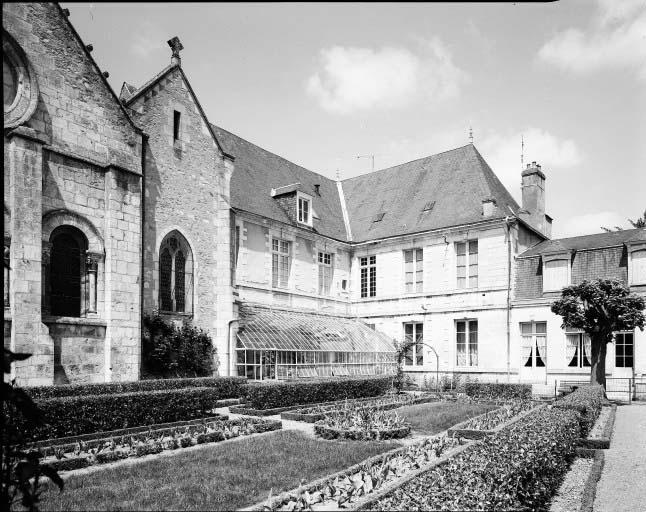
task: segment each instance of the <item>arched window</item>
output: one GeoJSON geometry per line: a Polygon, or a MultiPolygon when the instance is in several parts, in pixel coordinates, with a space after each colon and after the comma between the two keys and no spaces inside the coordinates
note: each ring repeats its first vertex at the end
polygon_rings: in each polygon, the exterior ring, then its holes
{"type": "Polygon", "coordinates": [[[85,273],[85,255],[87,248],[87,239],[78,229],[68,226],[62,226],[55,229],[51,236],[51,251],[49,277],[50,285],[50,310],[52,315],[76,317],[80,317],[82,312],[82,291],[83,281],[82,277],[85,273]]]}
{"type": "Polygon", "coordinates": [[[192,313],[193,277],[193,263],[192,254],[187,241],[178,231],[174,230],[165,237],[160,246],[159,275],[159,291],[160,311],[165,312],[192,313]]]}

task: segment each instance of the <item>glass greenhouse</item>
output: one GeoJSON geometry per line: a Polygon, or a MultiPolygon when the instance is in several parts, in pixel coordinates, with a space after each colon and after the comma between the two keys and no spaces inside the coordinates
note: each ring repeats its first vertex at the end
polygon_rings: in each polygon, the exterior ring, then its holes
{"type": "Polygon", "coordinates": [[[282,310],[261,306],[243,305],[240,309],[240,322],[237,338],[237,374],[252,380],[280,380],[304,378],[387,374],[394,372],[396,355],[393,341],[384,334],[376,331],[357,319],[344,317],[282,310]]]}

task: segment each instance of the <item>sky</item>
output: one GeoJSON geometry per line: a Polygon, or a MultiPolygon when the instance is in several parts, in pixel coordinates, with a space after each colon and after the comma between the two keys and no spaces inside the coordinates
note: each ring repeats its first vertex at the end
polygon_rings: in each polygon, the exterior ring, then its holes
{"type": "Polygon", "coordinates": [[[601,226],[630,228],[628,220],[640,217],[646,209],[646,0],[570,0],[545,4],[461,3],[302,3],[61,3],[71,11],[70,19],[86,44],[93,44],[93,56],[102,70],[110,71],[109,82],[118,94],[124,80],[138,87],[170,63],[171,52],[166,41],[177,35],[183,44],[182,66],[210,121],[278,155],[328,177],[344,179],[371,171],[372,155],[377,170],[468,144],[470,128],[475,146],[520,204],[521,138],[525,163],[538,161],[546,175],[546,212],[554,218],[553,238],[600,232],[601,226]]]}

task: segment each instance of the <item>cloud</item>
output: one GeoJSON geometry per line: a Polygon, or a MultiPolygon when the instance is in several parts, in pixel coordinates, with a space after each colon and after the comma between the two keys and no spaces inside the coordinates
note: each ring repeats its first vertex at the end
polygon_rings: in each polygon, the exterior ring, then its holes
{"type": "Polygon", "coordinates": [[[588,26],[585,31],[578,28],[570,28],[560,33],[543,45],[538,54],[539,59],[568,71],[579,73],[585,73],[608,69],[619,68],[634,70],[640,79],[646,80],[646,2],[642,0],[597,0],[596,10],[588,26]]]}
{"type": "Polygon", "coordinates": [[[141,26],[139,31],[135,35],[131,46],[131,50],[137,57],[144,58],[148,57],[155,51],[162,49],[165,45],[165,41],[167,40],[157,26],[146,20],[141,26]]]}
{"type": "Polygon", "coordinates": [[[566,170],[579,164],[583,158],[582,154],[574,140],[560,138],[542,129],[534,127],[529,127],[519,132],[502,134],[496,132],[485,134],[480,142],[476,139],[476,146],[492,169],[508,190],[516,199],[520,201],[521,164],[520,160],[521,148],[521,133],[524,140],[524,160],[525,164],[535,161],[545,168],[546,172],[566,170]]]}
{"type": "Polygon", "coordinates": [[[385,46],[379,49],[335,46],[320,51],[320,69],[310,76],[306,84],[306,90],[324,109],[334,113],[345,114],[361,110],[402,108],[422,98],[430,103],[458,97],[461,84],[466,80],[466,74],[454,65],[449,50],[437,37],[430,40],[418,41],[418,51],[414,52],[406,48],[385,46]]]}
{"type": "Polygon", "coordinates": [[[598,233],[603,231],[602,227],[606,227],[610,229],[614,229],[618,226],[627,229],[632,228],[625,217],[615,212],[607,211],[585,214],[572,217],[555,226],[555,230],[554,237],[567,237],[598,233]]]}

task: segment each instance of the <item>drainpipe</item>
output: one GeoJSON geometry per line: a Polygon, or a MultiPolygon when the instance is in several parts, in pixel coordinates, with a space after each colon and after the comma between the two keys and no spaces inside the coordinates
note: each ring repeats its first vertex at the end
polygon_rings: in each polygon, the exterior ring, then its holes
{"type": "Polygon", "coordinates": [[[511,246],[511,229],[509,221],[512,217],[506,216],[504,220],[507,233],[507,292],[506,315],[506,330],[507,352],[507,359],[506,363],[507,367],[507,382],[510,382],[510,349],[511,341],[510,336],[511,314],[511,253],[512,255],[511,246]]]}
{"type": "Polygon", "coordinates": [[[231,367],[231,351],[232,333],[232,329],[233,323],[238,323],[240,320],[235,319],[228,321],[227,338],[227,344],[226,342],[227,350],[226,354],[227,366],[227,376],[232,376],[231,373],[232,368],[231,367]]]}

